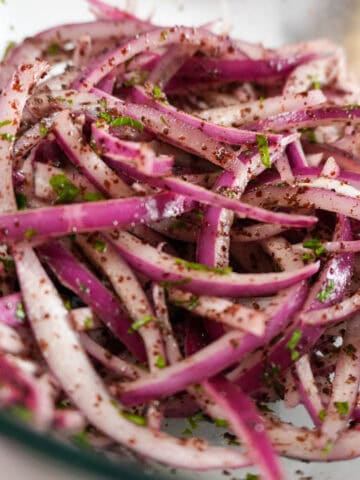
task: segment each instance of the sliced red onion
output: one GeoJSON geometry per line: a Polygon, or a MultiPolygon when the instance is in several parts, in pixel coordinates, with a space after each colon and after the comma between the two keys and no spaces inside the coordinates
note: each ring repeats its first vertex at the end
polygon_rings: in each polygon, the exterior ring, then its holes
{"type": "Polygon", "coordinates": [[[143,174],[151,176],[159,177],[171,175],[174,159],[172,156],[162,155],[157,156],[148,144],[121,140],[115,137],[103,128],[98,128],[95,124],[92,127],[92,135],[101,146],[101,151],[104,155],[109,154],[113,159],[119,159],[132,165],[143,174]]]}
{"type": "Polygon", "coordinates": [[[140,368],[127,362],[123,360],[118,356],[112,354],[97,343],[88,335],[86,333],[82,333],[80,336],[81,345],[87,353],[93,357],[108,369],[114,372],[121,377],[133,380],[140,378],[145,373],[140,368]]]}
{"type": "Polygon", "coordinates": [[[224,196],[208,190],[200,186],[185,181],[178,177],[165,177],[161,179],[152,177],[145,176],[132,167],[125,162],[113,159],[109,153],[106,158],[108,164],[117,171],[124,173],[137,180],[148,184],[155,187],[165,188],[198,201],[198,202],[208,204],[215,207],[231,210],[241,218],[251,218],[259,221],[279,224],[289,226],[297,226],[304,227],[312,225],[317,221],[316,217],[287,214],[280,212],[275,212],[254,208],[249,208],[249,206],[241,201],[224,196]]]}
{"type": "Polygon", "coordinates": [[[240,440],[245,442],[250,457],[259,468],[263,475],[264,479],[273,480],[280,480],[284,478],[283,474],[270,441],[267,437],[264,423],[249,397],[243,393],[241,389],[228,381],[223,377],[219,376],[201,383],[205,390],[212,400],[217,403],[224,413],[224,417],[228,420],[232,429],[236,434],[240,440]]]}
{"type": "Polygon", "coordinates": [[[17,355],[25,354],[27,349],[21,337],[13,328],[8,325],[4,323],[0,323],[0,352],[13,354],[17,355]]]}
{"type": "Polygon", "coordinates": [[[265,313],[247,307],[238,303],[217,297],[205,296],[194,297],[192,294],[173,288],[169,289],[169,300],[176,305],[186,309],[198,315],[228,326],[237,329],[257,335],[262,336],[268,319],[265,313]]]}
{"type": "Polygon", "coordinates": [[[237,126],[256,120],[261,120],[268,117],[279,114],[283,112],[300,110],[304,108],[318,105],[325,102],[326,98],[320,90],[310,90],[306,95],[298,94],[287,96],[276,96],[254,101],[237,104],[232,106],[215,108],[198,112],[198,115],[205,120],[220,124],[226,126],[237,126]]]}
{"type": "Polygon", "coordinates": [[[231,297],[270,294],[278,291],[313,275],[319,269],[319,264],[315,263],[299,269],[294,272],[285,272],[249,275],[223,271],[218,272],[210,270],[204,266],[199,268],[192,268],[190,264],[164,253],[159,253],[155,248],[143,243],[128,233],[121,231],[107,237],[119,251],[126,261],[134,268],[154,280],[161,282],[177,282],[181,289],[197,294],[205,294],[210,291],[217,296],[227,296],[231,297]]]}
{"type": "Polygon", "coordinates": [[[295,364],[295,368],[300,398],[307,410],[315,426],[318,427],[321,423],[321,413],[324,409],[324,408],[315,380],[310,363],[310,359],[308,355],[303,355],[295,364]]]}
{"type": "Polygon", "coordinates": [[[41,237],[49,237],[108,229],[116,227],[124,228],[138,223],[155,221],[162,218],[172,217],[182,213],[192,208],[193,203],[183,197],[168,193],[148,196],[109,200],[42,208],[34,210],[28,210],[10,214],[0,215],[0,227],[3,239],[19,241],[25,238],[34,240],[41,237]]]}
{"type": "Polygon", "coordinates": [[[79,262],[73,254],[60,243],[50,242],[39,247],[39,253],[62,283],[77,294],[84,302],[90,306],[99,319],[101,319],[105,324],[128,348],[138,359],[144,360],[144,349],[142,343],[137,334],[128,333],[131,323],[122,306],[111,292],[105,288],[102,284],[84,265],[79,262]]]}
{"type": "Polygon", "coordinates": [[[13,189],[12,170],[12,161],[11,152],[15,138],[17,132],[20,124],[22,112],[29,94],[33,87],[48,70],[48,65],[44,62],[37,61],[33,64],[21,64],[14,73],[2,92],[0,96],[1,125],[0,130],[0,154],[2,161],[2,173],[0,176],[0,186],[1,212],[10,212],[16,210],[16,202],[13,189]]]}
{"type": "Polygon", "coordinates": [[[329,440],[333,442],[337,440],[341,432],[345,429],[355,407],[357,399],[360,381],[360,358],[356,353],[360,348],[360,331],[359,316],[356,316],[346,324],[346,332],[343,341],[343,347],[340,351],[337,359],[335,375],[332,385],[332,390],[329,401],[324,420],[320,428],[321,436],[320,441],[324,447],[329,440]]]}
{"type": "Polygon", "coordinates": [[[63,111],[56,118],[53,127],[58,143],[77,168],[104,194],[113,198],[121,198],[133,196],[133,190],[101,160],[85,141],[79,130],[74,123],[72,119],[69,111],[63,111]]]}
{"type": "Polygon", "coordinates": [[[156,371],[159,357],[164,358],[165,356],[161,334],[152,308],[137,278],[133,272],[110,243],[104,237],[100,236],[90,237],[86,238],[78,236],[76,241],[82,248],[84,252],[95,264],[99,268],[107,275],[116,293],[117,293],[133,322],[139,322],[141,323],[137,330],[144,341],[149,367],[151,371],[156,371]],[[151,319],[142,326],[141,322],[143,319],[151,319]],[[101,245],[100,252],[98,246],[101,245]]]}
{"type": "Polygon", "coordinates": [[[90,364],[76,336],[69,326],[68,314],[55,289],[30,247],[26,245],[18,245],[15,255],[15,260],[29,318],[46,360],[62,386],[73,402],[90,422],[98,429],[125,446],[129,446],[138,453],[152,459],[173,464],[174,466],[199,470],[215,468],[230,468],[239,467],[249,464],[245,456],[233,450],[208,446],[204,441],[197,439],[181,442],[163,433],[135,425],[124,418],[121,414],[121,405],[115,406],[100,378],[90,364]],[[73,373],[74,369],[83,372],[81,383],[73,373]],[[43,320],[51,308],[50,322],[43,320]],[[68,355],[62,355],[66,351],[68,355]]]}
{"type": "Polygon", "coordinates": [[[175,44],[196,46],[203,51],[209,53],[215,52],[219,54],[226,51],[231,44],[230,42],[214,35],[207,31],[185,27],[172,27],[167,30],[166,36],[163,28],[157,28],[149,32],[140,35],[124,43],[119,47],[105,54],[93,63],[83,72],[78,80],[74,83],[74,87],[84,90],[89,90],[94,86],[117,66],[124,63],[143,51],[153,50],[159,47],[166,47],[169,45],[175,44]]]}

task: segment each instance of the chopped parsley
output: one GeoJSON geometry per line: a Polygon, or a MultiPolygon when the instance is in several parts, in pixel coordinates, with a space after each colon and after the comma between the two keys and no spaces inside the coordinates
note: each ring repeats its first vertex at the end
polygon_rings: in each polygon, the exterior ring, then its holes
{"type": "Polygon", "coordinates": [[[49,183],[55,192],[57,196],[56,201],[57,204],[72,203],[76,198],[80,192],[79,188],[75,185],[63,174],[57,174],[50,177],[49,183]]]}
{"type": "Polygon", "coordinates": [[[6,258],[0,257],[0,261],[3,265],[6,270],[10,271],[14,271],[15,269],[15,263],[13,259],[11,258],[6,258]]]}
{"type": "Polygon", "coordinates": [[[141,132],[144,128],[144,124],[130,117],[124,116],[122,117],[117,117],[112,119],[110,123],[110,126],[114,127],[125,126],[129,126],[141,132]]]}
{"type": "Polygon", "coordinates": [[[160,40],[165,41],[167,39],[169,32],[168,30],[163,30],[160,34],[160,40]]]}
{"type": "Polygon", "coordinates": [[[132,413],[124,411],[122,411],[121,414],[124,418],[133,423],[140,426],[146,426],[147,422],[145,417],[132,413]]]}
{"type": "Polygon", "coordinates": [[[180,266],[182,266],[190,270],[205,271],[214,273],[222,275],[227,275],[233,272],[231,267],[217,268],[219,267],[209,267],[205,265],[200,263],[187,261],[180,258],[176,258],[175,263],[180,266]]]}
{"type": "Polygon", "coordinates": [[[29,422],[32,418],[32,411],[25,407],[20,405],[16,405],[10,408],[10,410],[11,414],[20,420],[24,422],[29,422]]]}
{"type": "Polygon", "coordinates": [[[199,422],[203,421],[204,419],[204,414],[201,412],[200,412],[188,418],[187,419],[188,422],[190,426],[193,430],[196,429],[197,429],[199,422]]]}
{"type": "Polygon", "coordinates": [[[224,432],[223,438],[227,440],[227,444],[230,446],[240,446],[240,442],[237,440],[236,436],[228,432],[226,432],[225,434],[224,432]]]}
{"type": "Polygon", "coordinates": [[[84,325],[85,329],[91,329],[93,325],[93,322],[91,317],[87,317],[84,322],[84,325]]]}
{"type": "Polygon", "coordinates": [[[313,88],[317,90],[321,89],[321,84],[316,75],[315,74],[312,78],[312,80],[313,88]]]}
{"type": "Polygon", "coordinates": [[[297,329],[293,332],[293,333],[288,343],[287,344],[287,348],[290,350],[291,354],[291,358],[294,362],[295,361],[299,358],[300,354],[296,349],[301,339],[302,335],[301,331],[297,329]]]}
{"type": "Polygon", "coordinates": [[[334,402],[334,405],[339,415],[347,415],[349,412],[349,405],[347,401],[340,402],[338,401],[339,402],[334,402]]]}
{"type": "Polygon", "coordinates": [[[168,127],[170,126],[166,119],[163,115],[160,115],[160,119],[163,124],[168,127]]]}
{"type": "Polygon", "coordinates": [[[343,108],[345,111],[352,110],[360,108],[360,105],[358,104],[348,104],[350,105],[345,105],[343,108]]]}
{"type": "Polygon", "coordinates": [[[5,121],[0,121],[0,128],[1,128],[8,125],[12,124],[12,120],[3,120],[5,121]]]}
{"type": "Polygon", "coordinates": [[[72,309],[72,305],[70,300],[66,300],[64,304],[64,305],[66,309],[66,310],[71,311],[72,309]]]}
{"type": "Polygon", "coordinates": [[[6,46],[4,51],[3,58],[2,60],[6,60],[11,50],[16,46],[16,42],[12,41],[9,41],[6,46]]]}
{"type": "Polygon", "coordinates": [[[103,200],[104,198],[104,196],[99,192],[88,192],[83,195],[83,199],[85,202],[89,202],[103,200]]]}
{"type": "Polygon", "coordinates": [[[86,430],[83,430],[72,437],[72,439],[74,443],[77,447],[85,449],[90,448],[90,446],[88,438],[88,434],[86,430]]]}
{"type": "Polygon", "coordinates": [[[106,250],[107,245],[104,241],[96,239],[96,240],[93,241],[92,246],[100,253],[104,253],[106,250]]]}
{"type": "Polygon", "coordinates": [[[150,315],[146,315],[138,320],[132,323],[130,328],[128,331],[128,333],[133,333],[150,322],[154,320],[154,318],[153,316],[149,314],[150,315]]]}
{"type": "Polygon", "coordinates": [[[192,295],[189,300],[178,300],[174,302],[176,306],[182,306],[188,310],[191,311],[198,305],[199,301],[199,297],[194,295],[192,295]]]}
{"type": "Polygon", "coordinates": [[[260,477],[258,475],[250,473],[247,473],[245,477],[245,480],[260,480],[260,477]]]}
{"type": "MultiPolygon", "coordinates": [[[[104,111],[100,112],[97,114],[98,119],[103,120],[108,124],[112,124],[111,123],[113,119],[112,115],[108,112],[104,111]]],[[[99,126],[98,124],[97,122],[97,126],[99,126]]]]}
{"type": "Polygon", "coordinates": [[[220,418],[216,418],[215,421],[215,425],[218,427],[227,428],[228,426],[228,421],[225,419],[220,418]]]}
{"type": "Polygon", "coordinates": [[[327,413],[325,409],[321,409],[323,410],[320,410],[318,414],[318,418],[320,421],[324,421],[324,420],[326,417],[327,413]]]}
{"type": "Polygon", "coordinates": [[[326,250],[319,239],[317,238],[313,238],[308,240],[303,243],[303,247],[306,248],[311,249],[317,257],[319,257],[325,254],[326,250]]]}
{"type": "Polygon", "coordinates": [[[191,282],[192,281],[191,278],[184,278],[184,279],[169,281],[164,281],[160,282],[160,286],[164,287],[166,289],[177,286],[186,284],[191,282]]]}
{"type": "Polygon", "coordinates": [[[20,192],[16,192],[15,195],[16,199],[17,207],[19,210],[22,210],[27,208],[27,199],[26,195],[20,192]]]}
{"type": "Polygon", "coordinates": [[[327,283],[327,285],[324,289],[320,291],[316,297],[320,302],[324,302],[328,300],[328,299],[334,291],[335,285],[334,281],[333,279],[329,279],[327,283]]]}
{"type": "Polygon", "coordinates": [[[15,311],[15,315],[18,319],[22,321],[25,320],[26,316],[26,315],[22,302],[20,301],[17,306],[15,311]]]}
{"type": "Polygon", "coordinates": [[[52,56],[58,54],[60,50],[60,48],[59,44],[55,43],[53,43],[49,45],[47,49],[47,54],[52,56]]]}
{"type": "Polygon", "coordinates": [[[269,154],[268,142],[267,138],[265,135],[261,135],[257,134],[256,137],[256,141],[260,156],[261,160],[261,161],[265,167],[270,168],[271,168],[270,153],[269,154]]]}
{"type": "Polygon", "coordinates": [[[188,428],[186,428],[182,431],[182,435],[188,436],[192,435],[192,431],[188,428]]]}
{"type": "Polygon", "coordinates": [[[37,233],[37,230],[33,228],[29,228],[24,234],[24,237],[29,240],[34,237],[37,233]]]}
{"type": "Polygon", "coordinates": [[[159,86],[155,85],[154,86],[152,90],[152,94],[154,98],[160,100],[164,98],[165,96],[163,92],[159,86]]]}
{"type": "Polygon", "coordinates": [[[332,449],[334,444],[333,443],[331,440],[328,440],[325,446],[321,451],[322,454],[326,455],[331,452],[332,449]]]}
{"type": "Polygon", "coordinates": [[[39,127],[40,135],[45,138],[48,133],[48,129],[44,123],[40,123],[40,129],[39,127]]]}
{"type": "Polygon", "coordinates": [[[160,369],[165,368],[166,366],[166,361],[162,355],[159,355],[156,360],[156,361],[155,365],[160,369]]]}
{"type": "Polygon", "coordinates": [[[305,253],[301,255],[303,256],[301,257],[303,261],[308,261],[313,259],[314,258],[312,254],[309,253],[305,253]]]}
{"type": "Polygon", "coordinates": [[[12,141],[14,140],[15,136],[11,134],[5,133],[1,133],[0,136],[1,139],[7,141],[11,142],[12,141]]]}
{"type": "Polygon", "coordinates": [[[317,143],[317,139],[314,130],[308,128],[306,129],[299,129],[300,133],[304,134],[311,143],[317,143]]]}
{"type": "Polygon", "coordinates": [[[345,352],[348,356],[352,357],[354,356],[356,352],[356,348],[352,344],[348,344],[343,347],[343,348],[345,352]]]}
{"type": "Polygon", "coordinates": [[[258,403],[257,406],[257,407],[261,412],[266,413],[273,413],[273,409],[272,411],[266,404],[262,403],[258,403]]]}

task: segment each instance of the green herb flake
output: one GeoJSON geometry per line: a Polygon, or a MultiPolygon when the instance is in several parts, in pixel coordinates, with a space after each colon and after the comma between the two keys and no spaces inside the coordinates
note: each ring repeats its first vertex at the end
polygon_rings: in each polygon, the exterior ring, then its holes
{"type": "Polygon", "coordinates": [[[338,401],[333,403],[339,415],[347,415],[349,412],[349,403],[346,401],[338,401]]]}
{"type": "Polygon", "coordinates": [[[99,192],[88,192],[83,195],[83,200],[86,202],[90,202],[103,200],[104,198],[104,196],[99,192]]]}
{"type": "Polygon", "coordinates": [[[217,427],[228,428],[228,421],[225,419],[220,418],[216,418],[215,420],[215,424],[217,427]]]}
{"type": "Polygon", "coordinates": [[[160,286],[161,286],[166,289],[190,283],[193,280],[190,278],[184,278],[184,279],[169,281],[164,281],[160,282],[160,286]]]}
{"type": "Polygon", "coordinates": [[[121,414],[124,418],[133,423],[139,426],[146,426],[147,422],[145,417],[132,413],[124,411],[122,411],[121,414]]]}
{"type": "Polygon", "coordinates": [[[37,233],[37,230],[33,228],[29,228],[24,234],[24,237],[29,240],[34,237],[37,233]]]}
{"type": "Polygon", "coordinates": [[[226,441],[227,439],[227,444],[230,446],[240,446],[240,442],[237,440],[236,436],[228,432],[225,432],[223,436],[226,441]]]}
{"type": "Polygon", "coordinates": [[[69,105],[73,105],[73,99],[70,98],[66,100],[69,105]]]}
{"type": "Polygon", "coordinates": [[[12,120],[2,120],[4,121],[0,121],[0,128],[4,127],[5,126],[11,125],[12,124],[12,120]]]}
{"type": "Polygon", "coordinates": [[[15,311],[15,315],[19,320],[24,321],[26,317],[26,315],[22,302],[20,301],[17,306],[15,311]]]}
{"type": "Polygon", "coordinates": [[[190,270],[205,271],[215,273],[221,275],[228,275],[233,272],[231,267],[218,268],[216,266],[215,268],[206,266],[206,265],[195,262],[191,262],[184,260],[180,258],[176,258],[175,261],[176,265],[178,265],[186,268],[190,270]]]}
{"type": "Polygon", "coordinates": [[[259,96],[258,102],[259,100],[260,107],[262,107],[264,103],[265,98],[262,96],[260,98],[259,96]]]}
{"type": "Polygon", "coordinates": [[[11,51],[16,45],[16,42],[14,41],[9,41],[6,46],[4,52],[2,60],[6,60],[6,59],[11,51]]]}
{"type": "Polygon", "coordinates": [[[128,331],[128,333],[133,333],[150,322],[154,320],[154,318],[153,316],[149,314],[150,315],[146,315],[138,320],[132,323],[130,328],[128,331]]]}
{"type": "Polygon", "coordinates": [[[308,240],[303,243],[303,247],[306,248],[311,249],[317,257],[324,256],[322,255],[326,254],[326,250],[319,239],[317,238],[313,238],[308,240]]]}
{"type": "Polygon", "coordinates": [[[24,422],[28,422],[31,421],[32,417],[33,416],[32,411],[25,407],[20,405],[17,405],[10,408],[10,413],[18,419],[24,422]]]}
{"type": "Polygon", "coordinates": [[[110,125],[110,126],[114,127],[125,126],[129,126],[139,131],[143,131],[144,127],[143,123],[132,118],[130,117],[125,116],[121,117],[117,117],[111,120],[110,125]]]}
{"type": "Polygon", "coordinates": [[[330,440],[328,440],[325,446],[321,451],[322,454],[325,455],[329,454],[331,451],[334,445],[332,441],[330,440]]]}
{"type": "Polygon", "coordinates": [[[160,115],[160,119],[163,124],[168,127],[170,127],[170,125],[167,121],[165,117],[162,115],[160,115]]]}
{"type": "Polygon", "coordinates": [[[159,355],[156,360],[156,361],[155,365],[160,369],[162,369],[166,367],[166,361],[162,355],[159,355]]]}
{"type": "Polygon", "coordinates": [[[291,354],[291,358],[294,362],[295,361],[299,358],[300,355],[296,348],[301,340],[302,334],[300,330],[296,329],[293,333],[288,343],[287,344],[287,348],[290,350],[291,354]]]}
{"type": "Polygon", "coordinates": [[[56,201],[57,204],[72,203],[76,198],[80,192],[79,188],[75,185],[63,174],[58,174],[52,176],[49,181],[49,183],[55,192],[57,196],[56,201]]]}
{"type": "Polygon", "coordinates": [[[302,254],[302,257],[301,257],[303,261],[308,261],[314,259],[314,256],[312,254],[308,253],[306,253],[302,254]]]}
{"type": "Polygon", "coordinates": [[[165,41],[167,39],[169,32],[168,30],[163,30],[160,34],[160,39],[161,41],[165,41]]]}
{"type": "Polygon", "coordinates": [[[101,99],[97,102],[104,110],[107,109],[107,101],[105,99],[101,99]]]}
{"type": "Polygon", "coordinates": [[[257,407],[261,412],[266,413],[273,413],[273,410],[269,408],[266,404],[262,403],[258,403],[257,406],[257,407]]]}
{"type": "MultiPolygon", "coordinates": [[[[112,124],[110,123],[114,120],[113,119],[112,115],[109,112],[103,111],[101,112],[99,112],[97,116],[98,119],[103,120],[108,124],[112,124]]],[[[97,126],[101,125],[101,122],[97,122],[97,126]]]]}
{"type": "Polygon", "coordinates": [[[299,132],[306,136],[308,140],[312,143],[317,143],[317,139],[314,130],[310,129],[299,129],[299,132]]]}
{"type": "Polygon", "coordinates": [[[334,292],[335,284],[333,279],[329,279],[327,283],[327,285],[324,289],[320,291],[316,297],[320,302],[326,302],[333,292],[334,292]]]}
{"type": "Polygon", "coordinates": [[[312,80],[313,88],[317,90],[321,89],[321,84],[317,76],[315,74],[312,78],[312,80]]]}
{"type": "Polygon", "coordinates": [[[15,269],[15,263],[13,259],[11,258],[4,258],[0,257],[0,262],[3,264],[4,268],[8,271],[14,271],[15,269]]]}
{"type": "Polygon", "coordinates": [[[344,346],[343,349],[348,356],[353,357],[356,353],[356,349],[353,344],[348,344],[344,346]]]}
{"type": "Polygon", "coordinates": [[[72,309],[71,301],[70,300],[66,300],[64,304],[65,307],[67,311],[71,311],[72,309]]]}
{"type": "Polygon", "coordinates": [[[152,94],[154,98],[159,100],[164,99],[165,96],[163,92],[159,86],[155,85],[152,90],[152,94]]]}
{"type": "Polygon", "coordinates": [[[360,108],[360,105],[358,104],[351,104],[343,106],[343,108],[345,111],[352,110],[360,108]]]}
{"type": "Polygon", "coordinates": [[[85,329],[91,329],[93,325],[93,322],[91,317],[87,317],[84,322],[84,325],[85,329]]]}
{"type": "Polygon", "coordinates": [[[2,140],[10,142],[14,140],[15,138],[15,136],[11,134],[6,133],[2,133],[1,132],[0,137],[2,140]]]}
{"type": "Polygon", "coordinates": [[[182,432],[181,434],[185,436],[191,436],[193,433],[189,428],[185,428],[182,432]]]}
{"type": "Polygon", "coordinates": [[[74,444],[78,447],[83,449],[87,449],[91,447],[90,446],[88,438],[88,434],[86,430],[84,430],[80,432],[73,436],[72,435],[72,440],[74,444]]]}
{"type": "Polygon", "coordinates": [[[97,239],[93,241],[92,245],[95,249],[96,250],[100,253],[104,253],[106,250],[107,246],[106,242],[97,239]]]}
{"type": "Polygon", "coordinates": [[[21,192],[16,192],[15,195],[16,199],[17,207],[19,210],[23,210],[27,208],[27,199],[26,195],[21,192]]]}
{"type": "Polygon", "coordinates": [[[256,141],[260,156],[262,162],[265,167],[270,168],[271,168],[271,163],[267,137],[264,135],[258,135],[257,133],[256,137],[256,141]]]}
{"type": "Polygon", "coordinates": [[[245,480],[260,480],[260,477],[258,475],[250,473],[247,473],[245,477],[245,480]]]}
{"type": "Polygon", "coordinates": [[[200,422],[204,420],[204,414],[201,412],[199,412],[194,415],[188,418],[187,419],[188,422],[190,426],[193,430],[198,428],[199,421],[200,422]]]}
{"type": "Polygon", "coordinates": [[[42,137],[46,137],[48,133],[48,129],[44,123],[40,123],[40,127],[39,128],[40,134],[42,137]]]}
{"type": "Polygon", "coordinates": [[[60,48],[59,44],[55,43],[53,43],[49,45],[47,49],[47,54],[52,56],[58,54],[60,50],[60,48]]]}
{"type": "Polygon", "coordinates": [[[176,306],[183,307],[190,311],[191,311],[194,309],[195,309],[199,302],[199,297],[194,295],[192,295],[189,300],[177,300],[174,302],[176,306]]]}
{"type": "Polygon", "coordinates": [[[327,413],[325,409],[323,409],[319,411],[318,415],[318,419],[322,422],[325,420],[327,413]]]}

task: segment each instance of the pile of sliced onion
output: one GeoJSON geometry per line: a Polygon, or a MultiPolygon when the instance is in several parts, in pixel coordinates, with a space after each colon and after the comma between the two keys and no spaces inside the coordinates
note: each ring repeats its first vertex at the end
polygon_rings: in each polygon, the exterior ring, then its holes
{"type": "Polygon", "coordinates": [[[360,268],[360,102],[359,88],[347,71],[342,49],[324,39],[271,50],[212,33],[211,27],[157,26],[97,0],[88,0],[96,20],[85,24],[60,25],[33,36],[10,50],[0,66],[0,407],[23,415],[37,430],[58,430],[70,438],[78,434],[95,448],[116,443],[141,457],[177,468],[200,470],[256,467],[264,480],[285,479],[277,454],[307,460],[342,460],[360,456],[360,268]],[[211,446],[188,427],[179,438],[163,432],[164,418],[190,415],[213,423],[230,429],[231,445],[211,446]],[[314,428],[301,428],[281,421],[265,404],[282,400],[288,408],[304,405],[314,428]]]}

